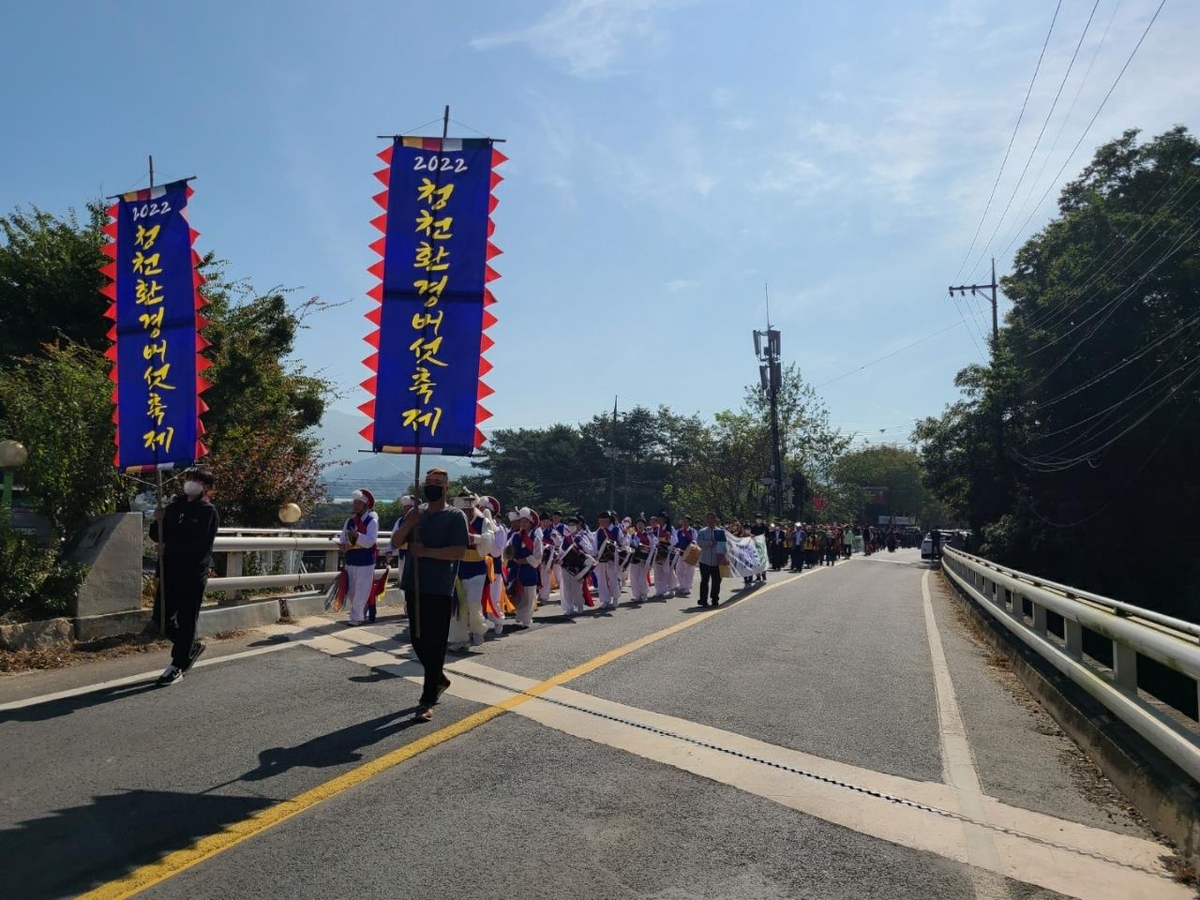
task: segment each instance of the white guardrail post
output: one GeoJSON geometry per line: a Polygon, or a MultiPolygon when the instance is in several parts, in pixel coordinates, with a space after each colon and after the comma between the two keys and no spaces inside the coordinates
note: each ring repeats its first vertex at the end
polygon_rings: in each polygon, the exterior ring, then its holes
{"type": "MultiPolygon", "coordinates": [[[[207,590],[211,592],[221,591],[226,593],[226,603],[242,601],[244,591],[268,588],[292,589],[296,592],[326,587],[337,578],[340,554],[336,543],[337,531],[324,530],[238,529],[220,529],[212,552],[225,556],[224,576],[209,578],[207,590]],[[260,575],[244,575],[246,554],[271,554],[277,551],[293,554],[300,560],[295,572],[260,575]],[[322,571],[303,572],[302,558],[305,551],[321,553],[323,560],[322,571]]],[[[380,532],[378,540],[380,550],[389,548],[390,532],[380,532]]],[[[398,575],[398,569],[392,569],[392,575],[398,575]]],[[[269,563],[261,568],[271,569],[269,563]]]]}
{"type": "Polygon", "coordinates": [[[947,576],[1014,635],[1136,731],[1194,779],[1200,782],[1200,730],[1194,722],[1167,711],[1165,701],[1146,699],[1138,689],[1138,657],[1151,659],[1193,681],[1193,695],[1200,701],[1200,625],[999,566],[984,559],[948,547],[943,549],[942,567],[947,576]],[[1085,629],[1112,643],[1112,667],[1084,655],[1083,634],[1085,629]],[[1063,640],[1048,630],[1047,618],[1051,612],[1063,619],[1063,640]],[[1027,620],[1023,607],[1028,601],[1033,611],[1027,620]]]}

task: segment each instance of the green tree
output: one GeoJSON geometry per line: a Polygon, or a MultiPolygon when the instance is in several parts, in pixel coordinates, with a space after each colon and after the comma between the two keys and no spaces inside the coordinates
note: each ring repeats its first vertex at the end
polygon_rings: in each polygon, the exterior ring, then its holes
{"type": "Polygon", "coordinates": [[[321,459],[318,439],[311,430],[319,424],[334,386],[310,373],[291,357],[296,336],[310,313],[328,308],[316,298],[292,307],[280,290],[259,295],[246,286],[227,283],[212,256],[204,260],[208,275],[205,337],[212,343],[208,354],[214,365],[205,373],[212,386],[202,397],[209,409],[203,418],[211,465],[219,481],[220,508],[225,522],[247,526],[274,526],[279,506],[290,501],[310,509],[326,495],[320,476],[326,466],[321,459]]]}
{"type": "Polygon", "coordinates": [[[60,540],[68,541],[94,517],[116,509],[126,489],[112,463],[115,450],[111,399],[112,385],[107,376],[108,362],[101,353],[65,341],[44,345],[39,355],[23,357],[0,369],[0,434],[22,441],[29,451],[29,460],[21,472],[27,503],[49,520],[60,540]]]}
{"type": "Polygon", "coordinates": [[[27,211],[19,208],[0,218],[0,339],[0,361],[43,354],[43,347],[63,339],[93,350],[104,351],[108,342],[105,336],[111,323],[101,316],[106,302],[99,292],[106,281],[99,270],[108,260],[100,251],[106,239],[100,228],[109,220],[102,202],[89,202],[83,222],[74,210],[60,218],[36,207],[27,211]]]}
{"type": "Polygon", "coordinates": [[[1013,305],[1001,334],[1001,350],[993,365],[960,372],[963,399],[916,428],[928,484],[951,508],[964,514],[985,539],[984,548],[999,560],[1066,582],[1193,617],[1200,600],[1200,562],[1184,541],[1157,541],[1153,567],[1115,565],[1137,543],[1131,535],[1185,521],[1200,500],[1194,461],[1200,454],[1200,418],[1194,414],[1200,397],[1200,243],[1196,236],[1195,207],[1200,200],[1200,143],[1181,126],[1142,144],[1135,129],[1100,147],[1087,169],[1061,192],[1058,216],[1021,248],[1001,286],[1013,305]]]}
{"type": "Polygon", "coordinates": [[[902,515],[915,516],[921,524],[928,526],[948,524],[926,521],[926,511],[931,509],[932,498],[922,479],[921,460],[915,449],[888,446],[875,446],[846,452],[834,462],[832,468],[831,517],[839,520],[854,519],[873,525],[879,515],[902,515]],[[866,487],[886,487],[888,491],[887,503],[878,507],[869,503],[866,487]]]}
{"type": "Polygon", "coordinates": [[[757,414],[748,410],[717,412],[711,426],[695,440],[692,452],[683,469],[681,503],[696,519],[711,510],[727,521],[739,516],[746,516],[761,508],[765,497],[765,488],[760,481],[770,466],[770,433],[768,427],[757,414]]]}
{"type": "MultiPolygon", "coordinates": [[[[802,472],[811,490],[822,495],[830,493],[833,464],[850,445],[850,438],[831,425],[827,408],[814,388],[804,381],[798,365],[790,363],[783,367],[781,385],[777,400],[781,454],[785,471],[783,476],[785,484],[790,484],[789,473],[802,472]]],[[[746,389],[744,408],[765,423],[769,422],[770,400],[760,384],[751,384],[746,389]]],[[[812,517],[811,497],[793,498],[793,515],[812,517]]],[[[762,474],[766,475],[770,470],[769,458],[762,474]]]]}

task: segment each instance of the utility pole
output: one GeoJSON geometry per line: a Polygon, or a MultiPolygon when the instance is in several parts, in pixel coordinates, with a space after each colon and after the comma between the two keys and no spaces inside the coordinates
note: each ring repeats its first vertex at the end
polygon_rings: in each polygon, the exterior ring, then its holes
{"type": "MultiPolygon", "coordinates": [[[[992,330],[991,355],[993,367],[998,364],[999,354],[998,310],[998,284],[995,271],[995,259],[991,257],[991,280],[989,284],[949,286],[949,293],[952,298],[957,289],[960,297],[965,295],[968,289],[974,296],[980,291],[990,291],[990,298],[992,314],[992,330]]],[[[998,474],[1005,472],[1005,447],[1003,417],[1003,408],[998,405],[995,424],[995,444],[996,470],[998,474]]]]}
{"type": "Polygon", "coordinates": [[[769,401],[772,450],[771,494],[773,515],[777,521],[783,517],[783,471],[780,446],[778,407],[778,396],[781,389],[781,369],[780,352],[781,348],[780,331],[772,328],[769,321],[769,309],[768,305],[768,325],[765,331],[753,331],[756,354],[760,362],[760,372],[761,386],[769,401]]]}
{"type": "Polygon", "coordinates": [[[615,489],[617,446],[616,437],[618,416],[617,407],[618,397],[614,395],[614,405],[612,421],[612,428],[610,442],[610,477],[609,510],[615,509],[615,489]]]}
{"type": "Polygon", "coordinates": [[[981,291],[990,291],[990,298],[992,314],[992,358],[994,362],[998,353],[999,346],[998,321],[998,284],[995,272],[994,256],[991,261],[991,283],[983,284],[949,286],[949,293],[952,298],[957,290],[960,297],[965,296],[968,289],[974,297],[981,291]]]}

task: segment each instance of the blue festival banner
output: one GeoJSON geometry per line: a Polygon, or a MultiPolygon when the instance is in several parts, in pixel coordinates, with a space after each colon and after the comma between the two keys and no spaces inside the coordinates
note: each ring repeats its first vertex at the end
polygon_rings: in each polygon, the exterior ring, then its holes
{"type": "Polygon", "coordinates": [[[479,402],[493,392],[481,379],[492,368],[483,355],[493,344],[485,332],[497,319],[487,310],[495,301],[487,285],[499,276],[488,262],[501,252],[490,241],[496,199],[491,192],[502,179],[493,169],[505,160],[489,139],[398,138],[378,156],[388,167],[375,174],[387,188],[375,198],[385,212],[372,222],[385,235],[370,246],[383,258],[369,269],[381,282],[368,294],[380,304],[366,316],[378,328],[365,338],[375,350],[363,363],[374,373],[362,385],[373,398],[359,408],[372,420],[362,433],[376,452],[470,455],[485,439],[478,425],[491,415],[479,402]]]}
{"type": "Polygon", "coordinates": [[[205,302],[198,289],[204,281],[196,269],[199,258],[192,246],[197,233],[189,227],[186,210],[192,191],[184,180],[167,185],[125,194],[108,210],[113,221],[103,230],[114,240],[102,249],[111,260],[101,271],[114,282],[102,290],[112,303],[106,315],[114,321],[108,337],[114,342],[106,355],[112,362],[109,378],[114,382],[115,466],[129,472],[188,466],[206,454],[199,415],[206,409],[198,395],[208,387],[200,373],[211,364],[199,354],[208,345],[198,331],[205,323],[199,312],[205,302]]]}

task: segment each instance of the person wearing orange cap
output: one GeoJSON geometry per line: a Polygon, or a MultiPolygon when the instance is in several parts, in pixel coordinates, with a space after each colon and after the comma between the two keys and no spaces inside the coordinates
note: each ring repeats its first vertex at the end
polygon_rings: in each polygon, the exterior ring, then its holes
{"type": "Polygon", "coordinates": [[[351,494],[353,513],[347,520],[338,538],[339,548],[344,553],[344,567],[347,577],[346,595],[348,600],[350,625],[366,624],[369,612],[373,621],[374,606],[372,592],[374,583],[376,559],[376,546],[379,529],[379,519],[373,508],[375,501],[372,493],[365,489],[360,489],[351,494]]]}

